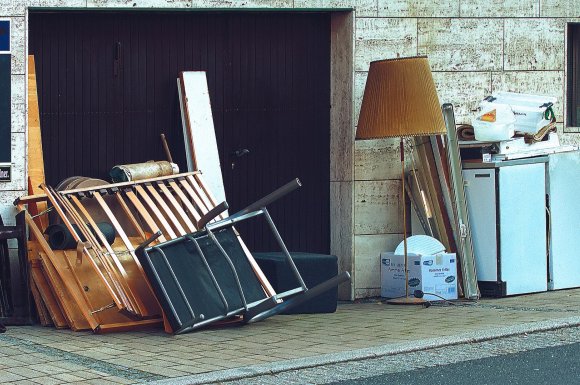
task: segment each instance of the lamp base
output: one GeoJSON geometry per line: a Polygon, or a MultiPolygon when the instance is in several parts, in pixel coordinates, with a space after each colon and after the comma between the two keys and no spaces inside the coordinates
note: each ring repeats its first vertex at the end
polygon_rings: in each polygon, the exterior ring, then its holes
{"type": "Polygon", "coordinates": [[[422,305],[428,302],[421,298],[407,297],[399,297],[401,298],[397,298],[391,299],[386,301],[387,304],[400,305],[422,305]]]}

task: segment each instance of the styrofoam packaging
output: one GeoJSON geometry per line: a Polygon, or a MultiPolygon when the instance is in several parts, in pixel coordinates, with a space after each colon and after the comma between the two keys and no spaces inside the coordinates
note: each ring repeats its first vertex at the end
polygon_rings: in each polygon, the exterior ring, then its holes
{"type": "Polygon", "coordinates": [[[480,112],[472,121],[472,125],[474,128],[475,139],[479,141],[498,141],[507,140],[514,136],[515,126],[516,119],[510,107],[506,105],[497,104],[499,105],[488,104],[480,112]],[[480,119],[482,115],[496,109],[496,122],[488,122],[480,119]]]}
{"type": "Polygon", "coordinates": [[[480,104],[480,108],[488,110],[495,108],[499,105],[508,106],[513,111],[516,121],[514,125],[515,131],[534,134],[538,132],[541,128],[550,123],[550,121],[545,119],[544,115],[548,107],[553,106],[556,102],[558,98],[544,95],[538,95],[509,92],[497,92],[486,98],[480,104]]]}
{"type": "MultiPolygon", "coordinates": [[[[425,292],[424,299],[431,301],[436,301],[444,299],[451,300],[458,298],[457,283],[457,261],[455,253],[443,253],[436,255],[430,255],[424,256],[413,254],[408,255],[409,286],[408,284],[409,296],[412,296],[416,289],[425,292]]],[[[405,296],[405,289],[404,256],[388,252],[380,254],[381,262],[381,296],[388,298],[396,298],[405,296]]]]}

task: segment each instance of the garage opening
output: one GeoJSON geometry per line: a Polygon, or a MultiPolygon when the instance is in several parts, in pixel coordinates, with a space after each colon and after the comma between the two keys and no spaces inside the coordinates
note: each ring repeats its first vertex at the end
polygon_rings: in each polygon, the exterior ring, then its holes
{"type": "MultiPolygon", "coordinates": [[[[330,158],[330,13],[224,12],[56,12],[34,11],[29,16],[29,53],[35,56],[47,183],[55,185],[67,177],[78,175],[109,180],[108,173],[114,165],[166,159],[159,136],[165,132],[175,162],[185,171],[186,163],[176,82],[179,72],[187,70],[206,71],[226,193],[232,213],[296,177],[302,179],[303,187],[269,208],[290,250],[328,253],[330,248],[329,198],[330,158]],[[245,148],[250,152],[240,158],[234,155],[245,148]]],[[[255,223],[240,229],[248,246],[256,251],[277,249],[265,226],[255,223]]]]}

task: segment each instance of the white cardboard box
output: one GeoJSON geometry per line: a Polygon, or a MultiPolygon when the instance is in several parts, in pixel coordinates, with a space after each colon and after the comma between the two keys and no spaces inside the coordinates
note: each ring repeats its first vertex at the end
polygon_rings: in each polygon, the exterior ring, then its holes
{"type": "MultiPolygon", "coordinates": [[[[457,265],[456,254],[452,253],[442,253],[444,254],[423,256],[415,254],[408,254],[409,286],[409,296],[412,297],[415,290],[422,290],[425,294],[424,299],[431,301],[442,300],[438,296],[448,300],[457,299],[457,265]],[[436,295],[426,294],[431,293],[436,295]]],[[[388,252],[380,254],[381,264],[381,296],[388,298],[396,298],[405,296],[405,287],[404,256],[388,252]]]]}

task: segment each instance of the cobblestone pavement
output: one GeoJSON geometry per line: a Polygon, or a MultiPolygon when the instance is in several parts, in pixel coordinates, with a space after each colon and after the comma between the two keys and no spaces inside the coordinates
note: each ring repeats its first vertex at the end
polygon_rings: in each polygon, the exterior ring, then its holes
{"type": "Polygon", "coordinates": [[[386,305],[379,301],[340,304],[337,313],[327,314],[278,316],[253,324],[235,327],[213,328],[177,336],[169,336],[158,330],[102,335],[34,326],[9,328],[6,334],[0,334],[0,384],[128,384],[149,382],[159,384],[175,384],[206,383],[287,371],[294,369],[389,355],[445,345],[468,342],[475,336],[479,336],[477,340],[525,332],[580,324],[580,288],[499,299],[487,299],[474,303],[461,302],[447,306],[437,304],[428,308],[386,305]]]}
{"type": "Polygon", "coordinates": [[[475,343],[461,344],[443,348],[436,348],[422,351],[386,356],[378,358],[347,362],[297,370],[293,370],[271,375],[264,375],[251,378],[215,383],[222,385],[269,385],[328,384],[340,381],[397,373],[473,360],[522,352],[536,349],[580,343],[580,328],[575,327],[563,329],[513,336],[475,343]]]}

